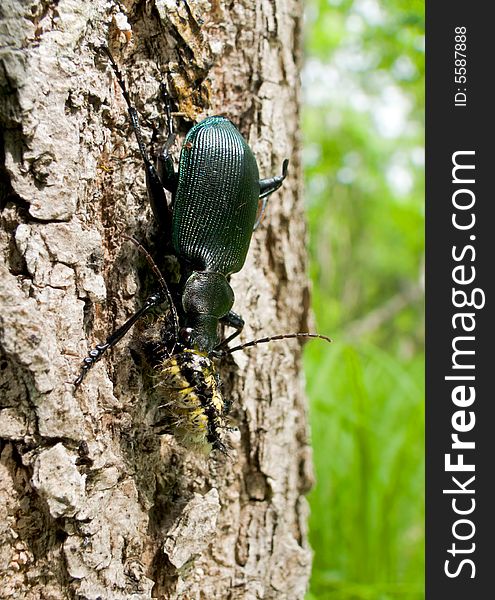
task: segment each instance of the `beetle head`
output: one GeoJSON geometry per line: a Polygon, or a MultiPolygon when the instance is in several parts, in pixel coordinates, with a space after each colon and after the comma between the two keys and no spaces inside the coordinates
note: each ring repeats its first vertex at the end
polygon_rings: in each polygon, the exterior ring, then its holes
{"type": "Polygon", "coordinates": [[[205,353],[210,354],[214,348],[218,345],[218,318],[213,316],[201,314],[188,315],[188,326],[181,328],[179,335],[180,341],[188,348],[193,348],[205,353]]]}

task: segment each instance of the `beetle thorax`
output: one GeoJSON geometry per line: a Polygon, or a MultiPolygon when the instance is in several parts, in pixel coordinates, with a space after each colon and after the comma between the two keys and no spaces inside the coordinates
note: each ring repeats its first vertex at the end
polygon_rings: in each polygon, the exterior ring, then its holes
{"type": "Polygon", "coordinates": [[[218,321],[230,311],[234,301],[234,294],[225,276],[220,273],[205,271],[194,271],[189,277],[185,284],[182,298],[183,306],[186,316],[186,327],[191,330],[191,345],[207,353],[211,352],[218,343],[218,321]]]}

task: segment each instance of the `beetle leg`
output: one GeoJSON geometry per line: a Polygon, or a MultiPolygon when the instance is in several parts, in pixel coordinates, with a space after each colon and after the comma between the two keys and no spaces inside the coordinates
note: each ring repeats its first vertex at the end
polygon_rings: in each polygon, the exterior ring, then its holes
{"type": "Polygon", "coordinates": [[[259,180],[260,192],[259,199],[263,201],[259,210],[257,218],[253,228],[254,231],[259,225],[261,221],[267,204],[268,198],[275,191],[280,188],[287,174],[287,170],[289,161],[286,158],[283,163],[281,175],[259,180]]]}
{"type": "Polygon", "coordinates": [[[282,184],[285,178],[286,178],[289,161],[287,158],[283,162],[282,171],[281,175],[259,180],[260,190],[260,194],[259,198],[261,199],[265,198],[271,194],[279,188],[282,184]]]}
{"type": "MultiPolygon", "coordinates": [[[[218,350],[222,351],[228,344],[231,341],[240,334],[244,326],[245,322],[242,317],[233,311],[229,311],[227,314],[220,319],[221,322],[235,329],[233,333],[219,344],[214,351],[218,350]]],[[[220,353],[223,355],[223,352],[220,353]]]]}
{"type": "MultiPolygon", "coordinates": [[[[164,185],[148,154],[142,135],[138,114],[136,108],[132,105],[128,91],[120,71],[108,48],[102,47],[109,59],[126,104],[131,123],[145,167],[146,175],[146,182],[150,203],[155,217],[159,223],[167,232],[171,232],[171,212],[168,206],[164,190],[164,185]]],[[[172,137],[170,145],[174,142],[172,137]]],[[[173,172],[173,163],[171,167],[173,172]]],[[[171,189],[168,191],[175,191],[171,189]]]]}
{"type": "Polygon", "coordinates": [[[173,143],[175,137],[174,133],[172,140],[168,138],[161,152],[157,158],[157,172],[163,188],[167,189],[169,191],[174,195],[177,187],[178,176],[175,170],[173,160],[169,153],[169,149],[173,143]]]}
{"type": "MultiPolygon", "coordinates": [[[[169,153],[169,150],[175,139],[175,134],[171,134],[167,139],[165,144],[162,149],[161,153],[157,157],[157,176],[160,182],[160,188],[163,195],[163,187],[172,193],[172,201],[169,207],[167,204],[167,210],[169,215],[173,204],[173,201],[177,187],[178,175],[175,170],[173,160],[169,153]]],[[[155,193],[154,189],[150,189],[150,182],[147,176],[147,182],[148,192],[155,216],[162,224],[162,218],[157,216],[157,207],[162,206],[161,199],[155,197],[155,193]]],[[[170,220],[170,216],[167,218],[170,220]]]]}
{"type": "Polygon", "coordinates": [[[97,344],[94,348],[89,351],[87,356],[83,361],[80,373],[74,382],[75,387],[78,387],[82,382],[89,369],[97,362],[108,349],[116,345],[139,319],[144,315],[152,308],[157,306],[164,301],[163,293],[160,291],[149,296],[141,308],[132,316],[119,328],[107,338],[105,342],[101,344],[97,344]]]}
{"type": "Polygon", "coordinates": [[[163,187],[169,191],[174,195],[177,187],[178,174],[175,171],[173,160],[169,151],[175,141],[175,135],[171,113],[171,104],[170,97],[166,85],[162,82],[160,89],[165,106],[167,121],[167,138],[163,148],[157,159],[157,169],[159,177],[163,187]]]}

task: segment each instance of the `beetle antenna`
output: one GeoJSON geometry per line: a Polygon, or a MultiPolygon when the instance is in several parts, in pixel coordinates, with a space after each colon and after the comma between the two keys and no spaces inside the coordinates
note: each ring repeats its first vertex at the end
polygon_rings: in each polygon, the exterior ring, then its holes
{"type": "Polygon", "coordinates": [[[132,242],[145,257],[150,266],[157,278],[169,304],[171,312],[172,312],[174,329],[175,339],[177,340],[179,336],[179,324],[177,312],[170,292],[166,282],[160,270],[149,253],[140,242],[133,237],[125,234],[122,237],[132,242]]]}
{"type": "Polygon", "coordinates": [[[239,350],[258,345],[258,344],[265,343],[272,341],[287,339],[298,338],[318,338],[326,341],[330,343],[333,341],[328,337],[320,334],[301,332],[303,333],[298,333],[284,334],[278,335],[262,338],[245,343],[241,345],[236,346],[227,350],[223,351],[222,354],[227,355],[239,350]]]}

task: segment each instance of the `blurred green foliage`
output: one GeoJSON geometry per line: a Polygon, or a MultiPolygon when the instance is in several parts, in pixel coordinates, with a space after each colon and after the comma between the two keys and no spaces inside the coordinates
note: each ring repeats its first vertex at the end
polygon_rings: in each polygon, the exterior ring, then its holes
{"type": "Polygon", "coordinates": [[[311,495],[310,539],[315,555],[309,600],[357,600],[422,599],[424,584],[424,331],[422,277],[424,242],[424,27],[423,2],[407,0],[306,0],[306,60],[303,78],[306,194],[309,225],[313,305],[319,330],[337,340],[330,348],[318,343],[308,344],[305,356],[317,484],[311,495]]]}

